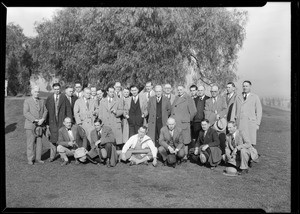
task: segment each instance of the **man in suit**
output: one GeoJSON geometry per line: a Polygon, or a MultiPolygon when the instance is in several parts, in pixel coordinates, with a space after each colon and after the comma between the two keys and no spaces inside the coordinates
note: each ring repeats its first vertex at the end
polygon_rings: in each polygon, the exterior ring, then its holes
{"type": "Polygon", "coordinates": [[[91,91],[91,99],[97,100],[97,90],[96,86],[92,86],[90,87],[91,91]]]}
{"type": "Polygon", "coordinates": [[[171,105],[169,99],[164,96],[162,96],[162,86],[160,85],[156,85],[155,88],[155,96],[151,97],[148,103],[147,111],[148,121],[148,136],[153,140],[151,141],[155,142],[155,146],[158,147],[159,145],[158,140],[160,135],[160,131],[163,126],[163,124],[166,124],[167,120],[170,115],[171,111],[171,105]]]}
{"type": "Polygon", "coordinates": [[[201,123],[202,129],[199,134],[199,136],[196,142],[195,148],[192,148],[190,153],[192,153],[191,157],[194,161],[198,161],[200,158],[200,162],[209,166],[213,169],[221,162],[221,155],[222,153],[220,147],[220,143],[218,135],[216,131],[211,127],[208,119],[203,119],[201,123]]]}
{"type": "MultiPolygon", "coordinates": [[[[227,109],[227,121],[230,121],[231,117],[232,108],[234,103],[236,99],[235,84],[232,82],[228,82],[230,83],[227,83],[226,89],[227,93],[226,97],[227,109]]],[[[227,132],[228,134],[228,129],[227,132]]]]}
{"type": "Polygon", "coordinates": [[[74,90],[72,86],[71,85],[67,85],[65,89],[65,93],[66,97],[70,103],[71,105],[72,117],[71,117],[73,122],[75,122],[74,111],[74,109],[75,101],[79,98],[73,94],[74,90]]]}
{"type": "Polygon", "coordinates": [[[142,102],[147,102],[148,104],[150,97],[155,96],[155,91],[154,93],[152,82],[150,81],[146,83],[144,90],[141,91],[139,95],[140,95],[140,98],[144,101],[142,102]]]}
{"type": "Polygon", "coordinates": [[[117,162],[116,144],[115,139],[113,132],[111,128],[107,126],[104,126],[101,119],[97,118],[96,120],[95,118],[94,125],[95,129],[91,131],[91,149],[86,155],[87,159],[91,161],[93,164],[98,163],[93,160],[93,158],[99,156],[100,160],[100,162],[105,163],[107,167],[115,166],[117,162]]]}
{"type": "Polygon", "coordinates": [[[193,120],[192,125],[193,123],[192,137],[193,141],[193,145],[191,145],[191,149],[192,148],[195,146],[194,144],[197,139],[198,139],[199,133],[201,129],[201,121],[205,118],[204,113],[205,101],[211,97],[206,96],[205,93],[205,87],[201,85],[198,88],[198,98],[196,101],[196,106],[197,112],[193,120]]]}
{"type": "Polygon", "coordinates": [[[104,94],[104,90],[100,89],[98,91],[97,89],[96,102],[95,100],[96,104],[97,112],[99,111],[100,103],[103,98],[104,94]]]}
{"type": "Polygon", "coordinates": [[[121,99],[122,97],[122,87],[120,82],[116,82],[114,86],[116,98],[117,97],[121,99]]]}
{"type": "Polygon", "coordinates": [[[44,122],[46,119],[47,114],[47,110],[45,106],[43,101],[39,97],[39,88],[38,86],[34,86],[31,91],[32,96],[24,101],[23,110],[23,114],[25,118],[25,122],[24,127],[26,133],[27,153],[27,157],[28,163],[29,165],[33,165],[35,159],[36,164],[37,163],[45,163],[41,160],[42,146],[42,136],[36,136],[33,131],[34,131],[36,125],[41,126],[44,122]],[[36,142],[36,146],[34,145],[36,142]]]}
{"type": "Polygon", "coordinates": [[[94,128],[93,126],[95,118],[98,115],[96,103],[94,99],[91,99],[91,92],[89,88],[85,88],[84,91],[83,97],[76,100],[74,107],[74,113],[76,124],[82,127],[84,130],[88,139],[88,142],[90,142],[90,133],[94,128]]]}
{"type": "MultiPolygon", "coordinates": [[[[59,129],[58,136],[58,142],[57,151],[60,155],[60,157],[65,161],[60,165],[62,166],[66,165],[69,163],[68,156],[74,156],[75,150],[78,148],[82,147],[86,149],[87,147],[87,139],[86,135],[84,131],[80,126],[74,125],[73,126],[71,118],[67,117],[66,117],[63,122],[64,126],[59,129]]],[[[75,163],[76,165],[80,163],[75,157],[75,163]]]]}
{"type": "MultiPolygon", "coordinates": [[[[194,84],[190,86],[190,93],[191,97],[193,100],[195,104],[197,110],[198,99],[199,101],[198,92],[198,87],[194,84]]],[[[191,145],[192,144],[194,144],[193,141],[195,141],[197,133],[194,130],[194,124],[195,116],[193,120],[191,123],[191,135],[192,141],[189,145],[189,146],[193,146],[191,145]]],[[[197,125],[196,123],[195,125],[197,125]]]]}
{"type": "Polygon", "coordinates": [[[54,93],[48,97],[45,103],[45,105],[48,111],[46,123],[48,128],[50,132],[50,157],[49,162],[53,162],[56,156],[56,150],[58,138],[58,130],[63,126],[63,122],[66,117],[68,117],[72,118],[72,111],[70,102],[67,98],[65,94],[61,94],[61,90],[60,92],[61,87],[59,83],[54,83],[52,87],[53,87],[54,93]]]}
{"type": "Polygon", "coordinates": [[[262,114],[262,108],[261,103],[259,97],[255,94],[251,92],[251,85],[252,85],[250,81],[247,80],[243,82],[243,93],[237,96],[236,100],[232,109],[231,117],[231,121],[236,121],[238,130],[242,131],[249,136],[252,146],[256,145],[256,137],[257,131],[261,122],[262,114]]]}
{"type": "Polygon", "coordinates": [[[240,174],[243,174],[248,173],[248,167],[249,169],[248,162],[251,160],[255,161],[258,159],[258,155],[257,151],[251,144],[250,140],[247,135],[237,129],[236,123],[234,121],[230,121],[229,123],[228,121],[228,126],[229,134],[227,134],[226,139],[225,155],[224,156],[225,162],[226,162],[235,166],[239,168],[240,174]]]}
{"type": "Polygon", "coordinates": [[[159,142],[160,146],[158,150],[162,157],[163,161],[163,165],[166,165],[166,161],[169,154],[175,154],[179,161],[177,162],[179,163],[185,155],[184,145],[184,141],[182,131],[177,125],[176,127],[176,122],[174,118],[170,117],[169,117],[167,121],[166,126],[163,127],[160,132],[159,142]]]}
{"type": "Polygon", "coordinates": [[[175,99],[175,95],[171,93],[172,89],[171,85],[167,83],[167,84],[164,85],[164,96],[166,96],[170,101],[171,105],[172,105],[175,99]]]}
{"type": "Polygon", "coordinates": [[[143,99],[141,99],[141,95],[138,94],[138,90],[137,86],[133,85],[130,88],[132,96],[130,99],[125,100],[125,104],[124,109],[125,109],[124,116],[128,121],[129,129],[129,137],[130,137],[135,134],[137,134],[139,128],[145,124],[145,117],[147,109],[147,102],[143,99]]]}
{"type": "Polygon", "coordinates": [[[129,106],[125,104],[128,103],[129,103],[131,98],[129,95],[130,95],[130,89],[128,88],[124,88],[123,91],[122,101],[123,103],[123,110],[122,123],[122,127],[123,143],[126,143],[129,138],[129,126],[127,117],[124,116],[129,114],[129,109],[126,108],[129,106]]]}
{"type": "Polygon", "coordinates": [[[148,160],[149,161],[153,160],[152,164],[153,166],[157,166],[157,149],[154,144],[150,137],[146,135],[147,127],[143,126],[138,129],[138,133],[130,137],[126,143],[124,145],[120,156],[120,160],[126,161],[128,160],[130,161],[130,165],[137,165],[143,163],[148,164],[148,160]]]}
{"type": "Polygon", "coordinates": [[[115,96],[115,92],[113,87],[108,87],[107,93],[107,97],[103,99],[100,103],[99,109],[98,116],[103,122],[104,125],[110,127],[113,131],[116,142],[117,145],[121,145],[123,143],[122,134],[121,121],[121,117],[123,114],[123,109],[122,100],[115,96]]]}
{"type": "Polygon", "coordinates": [[[194,120],[193,119],[197,112],[197,110],[195,104],[193,100],[189,95],[185,93],[184,88],[183,86],[178,86],[178,96],[176,96],[171,108],[171,117],[175,119],[177,126],[182,129],[182,132],[184,140],[185,156],[182,161],[186,162],[187,160],[188,148],[188,143],[189,145],[191,141],[190,122],[194,120]]]}
{"type": "Polygon", "coordinates": [[[82,86],[80,81],[76,81],[78,82],[75,82],[75,91],[74,95],[78,97],[76,98],[81,98],[83,95],[82,86]]]}

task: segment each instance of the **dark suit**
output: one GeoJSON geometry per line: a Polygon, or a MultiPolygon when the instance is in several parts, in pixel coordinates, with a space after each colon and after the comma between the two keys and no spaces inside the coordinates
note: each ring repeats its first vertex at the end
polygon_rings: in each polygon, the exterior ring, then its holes
{"type": "Polygon", "coordinates": [[[99,135],[96,130],[97,129],[92,130],[90,136],[91,134],[91,149],[88,153],[88,155],[92,158],[94,158],[100,154],[101,157],[101,154],[99,148],[101,149],[105,149],[107,153],[107,157],[110,161],[111,166],[115,166],[116,164],[117,157],[116,148],[116,140],[114,136],[113,132],[111,128],[107,126],[103,126],[101,130],[101,134],[99,135]],[[95,143],[99,140],[102,142],[96,146],[95,147],[95,143]]]}
{"type": "Polygon", "coordinates": [[[41,137],[36,137],[33,133],[32,131],[34,130],[35,126],[33,123],[35,119],[36,120],[42,119],[46,120],[47,110],[42,99],[38,98],[36,103],[33,97],[29,97],[31,98],[28,98],[24,101],[23,112],[25,119],[24,129],[26,130],[27,153],[27,156],[28,162],[32,162],[34,159],[34,155],[36,160],[41,160],[42,146],[42,141],[41,137]],[[34,149],[34,144],[36,141],[36,149],[34,149]]]}
{"type": "MultiPolygon", "coordinates": [[[[72,129],[71,127],[72,133],[73,135],[75,139],[74,139],[78,146],[78,147],[82,147],[87,148],[87,137],[84,131],[80,126],[76,125],[72,125],[72,129]]],[[[71,141],[67,130],[65,126],[64,126],[60,128],[58,134],[58,139],[57,144],[67,148],[71,148],[70,147],[67,143],[71,141]]]]}
{"type": "MultiPolygon", "coordinates": [[[[203,99],[202,99],[199,97],[198,96],[196,100],[194,99],[196,106],[197,112],[192,122],[192,139],[193,139],[197,140],[199,135],[200,130],[202,129],[201,126],[201,120],[205,118],[204,111],[205,105],[205,101],[211,97],[207,97],[209,96],[204,95],[203,99]]],[[[195,145],[191,146],[194,147],[194,146],[195,145]]]]}
{"type": "Polygon", "coordinates": [[[74,95],[72,95],[71,98],[71,103],[68,96],[66,96],[67,99],[71,105],[72,117],[73,118],[71,118],[74,123],[75,123],[74,110],[75,101],[79,98],[78,97],[74,95]]]}
{"type": "Polygon", "coordinates": [[[59,95],[58,104],[58,112],[56,112],[54,93],[47,98],[45,105],[48,111],[47,119],[45,124],[49,125],[50,134],[50,158],[53,159],[55,158],[56,150],[56,145],[58,138],[58,131],[62,126],[63,128],[63,122],[66,117],[70,117],[72,120],[72,112],[71,105],[67,98],[65,94],[61,94],[59,95]]]}
{"type": "MultiPolygon", "coordinates": [[[[202,130],[200,131],[198,139],[197,139],[195,147],[198,147],[201,154],[201,152],[203,153],[208,157],[207,164],[208,162],[211,166],[215,166],[219,164],[221,160],[221,154],[220,143],[217,131],[212,128],[208,128],[208,129],[206,134],[204,138],[204,131],[202,130]],[[204,151],[201,150],[204,145],[205,145],[207,144],[210,146],[204,151]]],[[[195,161],[195,155],[192,155],[192,156],[195,161]]]]}
{"type": "Polygon", "coordinates": [[[158,149],[163,159],[163,161],[165,161],[169,152],[168,147],[171,146],[174,150],[176,149],[180,150],[177,153],[177,157],[182,158],[183,158],[185,154],[184,147],[184,141],[182,131],[183,130],[176,126],[175,126],[173,134],[173,138],[171,135],[169,130],[167,126],[165,126],[161,129],[160,133],[159,142],[160,146],[158,149]]]}

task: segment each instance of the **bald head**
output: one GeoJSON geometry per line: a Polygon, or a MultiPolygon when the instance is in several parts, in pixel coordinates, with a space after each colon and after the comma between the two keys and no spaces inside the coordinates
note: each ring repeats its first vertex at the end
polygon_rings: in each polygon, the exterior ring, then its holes
{"type": "Polygon", "coordinates": [[[90,88],[86,87],[85,89],[84,87],[84,96],[86,99],[90,99],[91,93],[91,92],[90,88]]]}
{"type": "Polygon", "coordinates": [[[205,93],[205,89],[204,86],[200,85],[198,88],[198,96],[202,97],[205,93]]]}
{"type": "Polygon", "coordinates": [[[217,96],[219,92],[218,86],[214,85],[213,87],[212,85],[211,91],[211,95],[213,98],[217,97],[217,96]]]}
{"type": "Polygon", "coordinates": [[[164,90],[165,94],[169,95],[171,93],[172,89],[171,85],[167,83],[167,84],[164,85],[164,90]]]}
{"type": "Polygon", "coordinates": [[[167,125],[168,129],[172,131],[175,127],[176,123],[175,119],[171,117],[169,117],[167,121],[167,125]]]}
{"type": "Polygon", "coordinates": [[[37,99],[39,94],[40,88],[37,86],[33,86],[31,92],[31,93],[33,97],[33,98],[37,99]]]}
{"type": "Polygon", "coordinates": [[[185,93],[184,88],[184,87],[180,85],[181,86],[178,86],[177,90],[178,88],[178,95],[181,96],[185,93]]]}
{"type": "Polygon", "coordinates": [[[162,93],[162,86],[160,85],[156,85],[155,88],[155,93],[156,97],[159,97],[157,98],[161,97],[162,93]]]}

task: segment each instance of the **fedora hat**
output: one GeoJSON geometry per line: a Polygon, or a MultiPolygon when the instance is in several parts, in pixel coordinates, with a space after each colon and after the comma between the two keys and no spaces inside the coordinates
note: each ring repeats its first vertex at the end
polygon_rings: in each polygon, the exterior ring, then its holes
{"type": "Polygon", "coordinates": [[[170,165],[172,165],[176,163],[176,155],[172,154],[169,154],[167,157],[167,163],[170,165]]]}
{"type": "Polygon", "coordinates": [[[87,153],[88,153],[86,149],[83,147],[79,147],[81,148],[77,148],[74,153],[74,158],[79,158],[79,160],[81,160],[85,161],[86,152],[87,153]]]}
{"type": "Polygon", "coordinates": [[[237,169],[234,167],[226,167],[226,168],[223,173],[224,175],[229,176],[238,176],[237,169]]]}
{"type": "Polygon", "coordinates": [[[202,153],[202,151],[199,156],[201,163],[206,163],[208,159],[208,157],[206,153],[202,153]]]}
{"type": "Polygon", "coordinates": [[[45,127],[39,126],[35,126],[34,130],[33,128],[33,133],[35,137],[42,137],[42,136],[45,132],[45,127]]]}
{"type": "Polygon", "coordinates": [[[214,123],[213,127],[216,131],[220,132],[225,131],[225,130],[227,126],[227,120],[224,118],[222,118],[218,120],[214,123]]]}

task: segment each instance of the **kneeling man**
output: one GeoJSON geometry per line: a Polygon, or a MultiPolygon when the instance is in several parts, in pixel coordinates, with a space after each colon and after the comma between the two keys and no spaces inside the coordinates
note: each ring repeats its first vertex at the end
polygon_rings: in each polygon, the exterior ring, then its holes
{"type": "Polygon", "coordinates": [[[95,129],[92,130],[90,135],[91,141],[91,149],[86,155],[88,160],[95,164],[98,163],[92,159],[99,155],[100,161],[102,163],[106,162],[106,166],[108,167],[115,166],[117,161],[116,144],[116,140],[113,133],[112,129],[108,126],[104,126],[101,119],[98,118],[94,120],[94,125],[95,129]]]}
{"type": "Polygon", "coordinates": [[[239,130],[237,130],[237,126],[235,122],[234,121],[230,121],[227,126],[229,133],[226,137],[225,154],[225,162],[226,162],[235,166],[240,169],[239,170],[239,174],[243,174],[248,173],[248,167],[249,169],[248,162],[251,160],[255,161],[254,162],[258,159],[258,155],[257,151],[252,145],[248,136],[243,132],[239,130]]]}
{"type": "Polygon", "coordinates": [[[201,125],[202,129],[199,134],[194,150],[194,154],[191,155],[194,160],[198,160],[200,157],[201,164],[205,164],[209,165],[213,170],[221,161],[221,154],[220,143],[217,131],[210,127],[210,125],[209,120],[205,119],[201,120],[201,125]]]}
{"type": "MultiPolygon", "coordinates": [[[[63,122],[64,126],[59,129],[57,146],[57,150],[64,161],[62,164],[62,166],[66,165],[70,162],[69,161],[67,156],[74,156],[75,150],[76,149],[82,147],[86,149],[87,145],[87,139],[86,135],[84,131],[81,127],[76,125],[72,125],[72,121],[70,117],[66,117],[63,122]]],[[[75,164],[79,164],[80,162],[75,157],[75,164]]]]}
{"type": "Polygon", "coordinates": [[[120,156],[121,160],[125,161],[128,160],[130,161],[130,165],[143,163],[148,164],[148,161],[153,159],[153,163],[152,161],[153,166],[157,166],[157,149],[154,144],[150,137],[146,135],[146,133],[147,127],[143,126],[138,129],[138,134],[132,135],[124,145],[122,149],[122,152],[120,156]]]}
{"type": "Polygon", "coordinates": [[[176,123],[174,118],[170,117],[167,121],[167,125],[161,128],[160,133],[159,142],[160,146],[158,150],[162,157],[163,161],[163,165],[167,165],[166,161],[169,154],[175,154],[177,158],[177,159],[182,160],[182,159],[185,155],[184,145],[184,141],[182,132],[181,128],[177,127],[176,123]]]}

